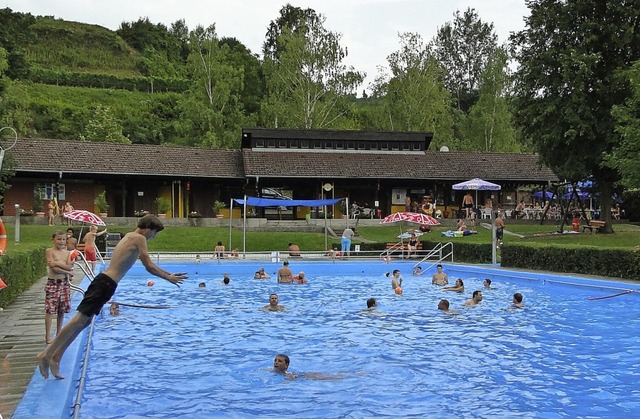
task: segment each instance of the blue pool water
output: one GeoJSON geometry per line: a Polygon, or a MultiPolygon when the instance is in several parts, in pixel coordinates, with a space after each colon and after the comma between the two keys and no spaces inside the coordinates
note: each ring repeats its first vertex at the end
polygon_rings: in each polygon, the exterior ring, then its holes
{"type": "MultiPolygon", "coordinates": [[[[280,264],[263,263],[273,279],[263,281],[252,279],[259,262],[200,263],[160,263],[166,271],[189,271],[190,279],[180,288],[151,276],[139,265],[119,285],[114,300],[132,304],[173,306],[167,310],[122,307],[120,316],[99,316],[95,323],[80,418],[207,417],[409,417],[620,417],[640,414],[640,341],[640,285],[506,271],[498,269],[445,265],[451,284],[457,276],[465,279],[465,294],[444,291],[430,284],[432,270],[421,277],[412,276],[410,262],[396,262],[386,265],[379,262],[291,263],[293,272],[305,270],[310,282],[306,285],[276,285],[273,274],[280,264]],[[291,357],[290,371],[301,373],[319,372],[328,375],[329,381],[306,378],[291,380],[270,371],[275,354],[286,353],[291,357]],[[479,306],[463,309],[462,304],[486,277],[492,278],[494,289],[483,290],[484,300],[479,306]],[[394,294],[384,273],[396,268],[402,270],[404,294],[394,294]],[[266,312],[260,309],[276,291],[286,312],[266,312]],[[446,297],[460,314],[452,317],[436,310],[439,299],[446,297]],[[524,294],[525,309],[507,311],[514,291],[524,294]],[[380,304],[376,312],[363,311],[368,297],[375,297],[380,304]],[[634,293],[596,300],[587,298],[610,296],[628,288],[634,293]],[[228,287],[221,284],[223,272],[228,272],[233,280],[228,287]],[[206,282],[206,288],[198,288],[198,282],[206,282]],[[151,278],[156,286],[146,285],[151,278]]],[[[29,399],[48,396],[30,391],[15,413],[26,412],[29,399]]],[[[62,382],[46,380],[49,390],[62,382]]],[[[71,354],[67,354],[62,363],[73,363],[71,354]]]]}

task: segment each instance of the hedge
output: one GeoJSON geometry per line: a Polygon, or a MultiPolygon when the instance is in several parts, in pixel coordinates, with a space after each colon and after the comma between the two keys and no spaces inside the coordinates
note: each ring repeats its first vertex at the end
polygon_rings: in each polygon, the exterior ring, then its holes
{"type": "MultiPolygon", "coordinates": [[[[0,276],[8,286],[0,291],[0,307],[7,307],[17,299],[24,291],[28,289],[39,279],[46,274],[47,265],[44,255],[47,246],[28,251],[6,254],[0,258],[0,276]]],[[[43,302],[44,300],[44,291],[43,293],[43,302]]]]}
{"type": "Polygon", "coordinates": [[[573,273],[620,278],[635,280],[640,280],[640,251],[611,249],[584,248],[536,247],[510,244],[501,247],[501,266],[508,268],[519,268],[535,270],[541,270],[564,273],[573,273]]]}
{"type": "Polygon", "coordinates": [[[136,91],[147,92],[152,90],[153,85],[153,92],[176,92],[181,93],[186,91],[190,85],[190,81],[186,79],[167,78],[133,77],[129,77],[107,74],[75,72],[58,69],[49,69],[34,67],[31,69],[29,78],[32,82],[37,83],[61,86],[83,87],[109,89],[119,89],[131,91],[136,91]]]}

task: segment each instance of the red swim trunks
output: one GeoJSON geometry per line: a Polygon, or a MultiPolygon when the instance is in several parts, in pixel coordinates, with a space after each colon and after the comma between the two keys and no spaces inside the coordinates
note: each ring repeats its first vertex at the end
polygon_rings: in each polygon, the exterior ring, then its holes
{"type": "Polygon", "coordinates": [[[70,300],[70,286],[67,278],[61,279],[53,279],[49,278],[45,287],[45,312],[48,314],[56,314],[59,312],[69,313],[71,311],[70,300]]]}
{"type": "Polygon", "coordinates": [[[87,261],[96,261],[97,259],[97,257],[95,247],[91,246],[93,247],[86,247],[84,250],[85,257],[87,261]]]}

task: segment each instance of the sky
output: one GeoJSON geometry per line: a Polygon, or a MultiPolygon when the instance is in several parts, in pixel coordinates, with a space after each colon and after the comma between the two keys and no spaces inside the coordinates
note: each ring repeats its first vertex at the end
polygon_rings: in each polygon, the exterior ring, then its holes
{"type": "MultiPolygon", "coordinates": [[[[348,55],[344,62],[359,71],[367,73],[365,81],[358,91],[368,90],[378,72],[378,66],[387,66],[387,56],[400,48],[398,33],[412,32],[420,34],[426,43],[436,35],[438,28],[452,21],[457,10],[463,12],[470,7],[475,9],[483,22],[493,23],[499,43],[506,42],[510,33],[524,29],[524,17],[530,13],[523,0],[289,0],[291,5],[302,8],[311,8],[326,17],[325,29],[342,34],[341,45],[347,48],[348,55]]],[[[260,54],[269,22],[278,18],[280,10],[288,1],[260,0],[127,0],[1,0],[0,4],[15,11],[50,16],[66,20],[99,25],[115,31],[123,21],[130,22],[146,17],[153,23],[163,23],[168,27],[177,20],[184,19],[190,30],[199,25],[208,26],[215,22],[218,37],[235,37],[254,53],[260,54]]]]}

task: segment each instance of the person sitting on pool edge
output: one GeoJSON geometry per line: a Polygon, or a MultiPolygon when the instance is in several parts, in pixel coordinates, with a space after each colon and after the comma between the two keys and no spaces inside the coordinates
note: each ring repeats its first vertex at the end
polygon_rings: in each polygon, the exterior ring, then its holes
{"type": "Polygon", "coordinates": [[[149,214],[141,218],[138,223],[135,231],[127,233],[114,248],[110,263],[106,269],[95,277],[87,289],[74,317],[66,324],[55,338],[51,345],[36,355],[40,372],[45,379],[49,377],[49,371],[58,379],[62,379],[59,370],[60,362],[66,350],[77,337],[91,322],[93,316],[99,314],[102,308],[112,297],[119,282],[134,264],[139,259],[148,272],[170,282],[178,287],[187,277],[185,272],[170,273],[155,265],[148,254],[147,241],[153,238],[164,228],[157,216],[149,214]]]}
{"type": "Polygon", "coordinates": [[[462,278],[457,278],[453,286],[443,287],[442,289],[446,291],[452,291],[462,293],[464,292],[464,284],[462,278]]]}
{"type": "Polygon", "coordinates": [[[288,244],[289,256],[294,257],[299,257],[301,256],[300,251],[300,249],[298,245],[293,243],[290,243],[288,244]]]}
{"type": "Polygon", "coordinates": [[[272,293],[269,298],[269,304],[262,307],[263,310],[274,311],[279,311],[286,310],[284,306],[278,304],[279,300],[278,296],[276,293],[272,293]]]}

